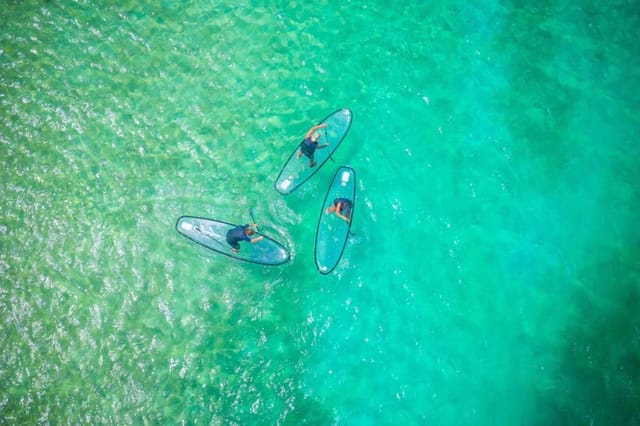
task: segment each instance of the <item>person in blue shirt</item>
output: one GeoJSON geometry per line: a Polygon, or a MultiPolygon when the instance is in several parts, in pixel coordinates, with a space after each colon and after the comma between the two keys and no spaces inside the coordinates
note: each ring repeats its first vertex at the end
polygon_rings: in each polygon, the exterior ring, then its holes
{"type": "Polygon", "coordinates": [[[310,167],[313,167],[317,164],[314,160],[315,150],[321,148],[325,148],[329,146],[329,144],[319,145],[318,141],[321,134],[317,130],[327,127],[326,123],[324,123],[319,125],[313,126],[307,133],[304,140],[299,145],[300,148],[298,152],[297,157],[299,160],[303,154],[310,160],[310,167]]]}
{"type": "Polygon", "coordinates": [[[252,237],[254,238],[250,237],[256,233],[252,227],[257,227],[257,224],[249,224],[245,225],[241,225],[231,229],[227,232],[226,239],[229,245],[233,248],[231,249],[234,253],[238,253],[240,247],[239,242],[246,241],[251,243],[255,243],[263,239],[263,236],[252,237]]]}
{"type": "Polygon", "coordinates": [[[353,205],[352,201],[348,199],[344,198],[336,198],[331,206],[326,209],[325,214],[328,214],[334,211],[336,215],[347,222],[351,221],[350,220],[351,212],[353,205]]]}

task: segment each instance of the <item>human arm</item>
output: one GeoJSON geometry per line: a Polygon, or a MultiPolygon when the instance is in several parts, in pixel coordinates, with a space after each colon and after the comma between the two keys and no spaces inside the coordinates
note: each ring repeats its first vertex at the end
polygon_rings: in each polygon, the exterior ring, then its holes
{"type": "Polygon", "coordinates": [[[255,243],[263,239],[263,237],[264,236],[260,235],[256,237],[251,239],[250,241],[251,243],[255,243]]]}
{"type": "Polygon", "coordinates": [[[314,126],[308,131],[305,137],[305,138],[309,138],[315,131],[321,128],[326,128],[327,126],[327,124],[326,123],[322,123],[322,124],[314,126]]]}

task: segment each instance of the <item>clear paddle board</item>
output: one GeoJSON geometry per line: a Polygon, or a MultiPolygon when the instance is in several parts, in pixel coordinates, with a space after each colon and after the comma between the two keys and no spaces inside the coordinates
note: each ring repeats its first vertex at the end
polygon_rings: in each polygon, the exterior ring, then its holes
{"type": "Polygon", "coordinates": [[[320,136],[318,142],[320,146],[324,145],[328,143],[329,147],[316,149],[314,156],[316,164],[314,167],[310,167],[310,160],[304,155],[300,158],[296,158],[299,150],[299,145],[298,143],[281,170],[275,182],[275,187],[277,191],[283,195],[289,194],[299,187],[319,170],[328,160],[342,142],[350,128],[352,120],[352,111],[346,107],[333,112],[318,124],[327,124],[327,127],[319,130],[320,136]]]}
{"type": "Polygon", "coordinates": [[[325,196],[317,226],[314,252],[316,268],[323,274],[328,274],[336,267],[343,253],[349,234],[355,206],[356,196],[356,179],[355,172],[350,166],[342,166],[336,172],[325,196]],[[340,198],[352,201],[348,223],[333,212],[326,214],[327,209],[333,205],[335,200],[340,198]]]}
{"type": "Polygon", "coordinates": [[[176,229],[179,233],[193,241],[218,253],[240,260],[265,265],[279,265],[289,261],[289,252],[283,245],[271,238],[261,233],[256,233],[252,237],[262,235],[263,239],[255,243],[244,242],[240,242],[240,249],[238,253],[233,252],[230,245],[226,242],[226,236],[228,231],[238,226],[227,222],[216,220],[190,216],[181,216],[176,223],[176,229]]]}

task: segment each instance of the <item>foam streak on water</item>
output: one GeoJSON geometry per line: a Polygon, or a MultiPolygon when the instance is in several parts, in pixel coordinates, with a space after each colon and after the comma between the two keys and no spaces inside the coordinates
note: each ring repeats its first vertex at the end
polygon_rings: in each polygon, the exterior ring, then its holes
{"type": "Polygon", "coordinates": [[[559,1],[528,6],[482,1],[463,5],[449,2],[323,2],[259,5],[254,2],[131,2],[113,6],[91,1],[12,2],[0,12],[0,299],[0,424],[401,424],[631,424],[638,421],[639,314],[640,236],[637,225],[639,136],[638,15],[630,4],[590,5],[559,1]],[[263,231],[289,246],[293,259],[284,266],[270,268],[234,262],[189,242],[174,231],[175,220],[185,214],[234,222],[258,221],[263,231]],[[312,248],[322,194],[341,163],[357,170],[358,199],[350,238],[337,269],[326,277],[315,271],[312,248]],[[352,130],[331,160],[293,195],[282,197],[272,185],[284,161],[307,130],[333,110],[346,107],[354,111],[352,130]]]}

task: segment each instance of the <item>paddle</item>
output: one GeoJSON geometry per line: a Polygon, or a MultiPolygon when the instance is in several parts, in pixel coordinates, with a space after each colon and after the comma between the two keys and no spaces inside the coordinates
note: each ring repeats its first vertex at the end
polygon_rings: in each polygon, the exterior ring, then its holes
{"type": "Polygon", "coordinates": [[[249,215],[251,220],[253,224],[255,224],[256,231],[260,234],[260,230],[258,229],[258,225],[254,217],[253,212],[253,208],[250,208],[249,211],[249,215]]]}
{"type": "MultiPolygon", "coordinates": [[[[329,141],[326,129],[326,126],[324,130],[325,136],[327,147],[329,146],[329,141]]],[[[329,159],[334,162],[335,162],[335,161],[330,154],[329,159]]]]}

